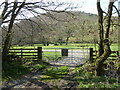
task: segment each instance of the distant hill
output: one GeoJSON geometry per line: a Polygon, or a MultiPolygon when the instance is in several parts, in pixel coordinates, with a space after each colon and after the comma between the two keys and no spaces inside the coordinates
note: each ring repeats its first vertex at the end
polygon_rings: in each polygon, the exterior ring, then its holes
{"type": "MultiPolygon", "coordinates": [[[[30,20],[25,20],[18,22],[20,23],[15,23],[13,28],[14,33],[13,40],[13,44],[19,44],[36,43],[51,43],[66,42],[66,41],[69,36],[69,42],[88,42],[92,43],[97,42],[97,31],[98,33],[97,26],[97,20],[98,16],[95,14],[88,13],[82,12],[77,12],[71,11],[73,12],[60,12],[62,13],[54,12],[50,12],[46,13],[33,17],[30,18],[30,20]]],[[[112,36],[111,41],[117,42],[116,38],[117,30],[115,30],[115,32],[111,34],[112,36]]],[[[4,37],[4,34],[3,35],[4,37]]]]}

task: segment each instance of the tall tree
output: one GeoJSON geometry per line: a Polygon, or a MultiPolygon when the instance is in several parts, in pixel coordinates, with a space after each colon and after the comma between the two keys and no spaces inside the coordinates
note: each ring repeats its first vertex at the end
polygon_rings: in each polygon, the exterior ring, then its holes
{"type": "Polygon", "coordinates": [[[6,13],[9,8],[8,4],[9,6],[8,0],[6,0],[3,12],[2,13],[2,17],[3,21],[2,19],[3,22],[9,15],[11,12],[10,22],[9,23],[7,32],[4,44],[3,51],[2,55],[4,56],[2,56],[4,61],[7,61],[7,56],[10,46],[11,39],[12,33],[12,28],[15,20],[18,14],[23,7],[24,7],[25,3],[26,0],[24,0],[19,6],[17,0],[14,1],[12,9],[7,13],[6,13]]]}
{"type": "Polygon", "coordinates": [[[116,0],[111,0],[113,1],[109,0],[109,2],[108,9],[105,22],[105,26],[103,28],[103,13],[104,13],[102,9],[101,10],[100,1],[102,0],[97,0],[97,4],[98,16],[98,23],[99,37],[99,45],[98,56],[96,60],[96,71],[98,76],[100,76],[104,73],[102,72],[103,70],[103,65],[104,61],[108,58],[111,53],[110,45],[109,36],[110,28],[111,24],[111,20],[112,14],[114,3],[116,0]]]}
{"type": "Polygon", "coordinates": [[[98,39],[99,39],[98,42],[98,46],[99,48],[98,53],[98,57],[99,57],[104,53],[103,42],[104,36],[103,23],[103,10],[101,8],[100,4],[100,0],[97,0],[97,4],[98,16],[98,32],[99,30],[98,39]]]}
{"type": "MultiPolygon", "coordinates": [[[[49,12],[59,12],[57,13],[63,12],[68,9],[72,7],[69,4],[62,2],[57,3],[53,2],[47,2],[43,0],[41,0],[38,2],[34,1],[32,2],[28,2],[25,0],[21,1],[23,2],[18,2],[18,0],[14,0],[13,2],[8,2],[8,0],[5,0],[1,5],[0,3],[0,8],[1,6],[3,10],[1,15],[0,16],[0,27],[3,23],[7,23],[8,25],[7,34],[6,32],[5,40],[3,46],[3,53],[2,51],[3,58],[1,58],[5,61],[8,61],[7,57],[11,43],[12,29],[15,22],[17,19],[17,21],[22,20],[27,20],[32,21],[28,18],[26,18],[29,13],[33,15],[33,16],[41,14],[42,13],[38,11],[49,12]],[[56,10],[60,7],[63,6],[66,5],[65,9],[64,7],[63,10],[56,10]],[[22,18],[18,18],[18,16],[22,16],[22,18]],[[49,7],[53,7],[52,9],[49,7]],[[28,14],[25,14],[26,13],[28,14]]],[[[51,16],[51,14],[49,14],[49,17],[55,18],[51,16]]]]}

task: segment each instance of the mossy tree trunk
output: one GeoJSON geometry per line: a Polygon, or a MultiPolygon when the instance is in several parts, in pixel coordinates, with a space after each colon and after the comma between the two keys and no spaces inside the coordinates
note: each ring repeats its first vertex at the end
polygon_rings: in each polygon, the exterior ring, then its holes
{"type": "Polygon", "coordinates": [[[97,76],[99,76],[103,75],[103,65],[104,61],[108,58],[111,53],[111,51],[109,41],[109,37],[110,25],[112,13],[113,7],[114,2],[110,2],[109,0],[108,10],[105,23],[105,27],[103,29],[103,14],[102,16],[103,12],[100,6],[100,0],[97,0],[98,15],[99,19],[98,17],[98,23],[99,37],[99,46],[98,57],[96,59],[96,68],[97,76]]]}
{"type": "Polygon", "coordinates": [[[96,57],[100,57],[104,52],[104,50],[103,43],[104,35],[103,22],[103,12],[100,5],[100,0],[98,0],[97,3],[98,17],[98,32],[99,30],[98,37],[98,56],[96,57]]]}

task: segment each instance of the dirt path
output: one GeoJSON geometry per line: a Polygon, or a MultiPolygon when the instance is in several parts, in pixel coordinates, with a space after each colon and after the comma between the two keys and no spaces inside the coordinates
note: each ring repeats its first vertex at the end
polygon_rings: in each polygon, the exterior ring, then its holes
{"type": "Polygon", "coordinates": [[[34,88],[38,87],[36,88],[43,88],[41,87],[46,88],[50,88],[48,86],[41,82],[38,83],[38,80],[34,79],[34,77],[40,78],[39,77],[42,73],[42,71],[38,71],[38,72],[31,73],[22,77],[20,80],[11,80],[7,82],[3,82],[3,86],[6,88],[28,88],[29,87],[34,88]]]}
{"type": "MultiPolygon", "coordinates": [[[[45,68],[44,70],[43,68],[43,70],[32,73],[25,76],[19,80],[15,81],[17,80],[12,80],[8,82],[4,83],[3,84],[4,87],[7,88],[37,88],[44,89],[48,90],[52,88],[56,89],[67,88],[73,88],[77,85],[74,78],[72,70],[74,67],[70,67],[70,70],[69,70],[67,75],[64,75],[60,76],[64,78],[59,79],[61,78],[55,78],[48,80],[50,79],[46,80],[42,80],[42,75],[44,75],[45,68]]],[[[52,67],[61,67],[59,66],[53,66],[55,65],[51,66],[52,67]]]]}
{"type": "Polygon", "coordinates": [[[79,50],[75,50],[73,51],[69,51],[69,53],[67,57],[63,57],[62,59],[57,61],[58,62],[50,62],[50,64],[53,64],[49,67],[57,67],[64,66],[68,66],[70,67],[70,71],[69,69],[68,74],[64,75],[63,75],[59,78],[55,78],[44,80],[46,79],[43,79],[45,69],[37,71],[38,72],[31,73],[22,77],[20,80],[12,80],[8,82],[3,82],[3,86],[6,88],[41,88],[41,89],[43,88],[47,90],[51,88],[57,89],[64,88],[73,88],[77,86],[76,81],[74,78],[73,74],[72,69],[74,69],[76,65],[84,64],[85,62],[85,58],[87,54],[88,56],[88,52],[87,51],[79,50]]]}

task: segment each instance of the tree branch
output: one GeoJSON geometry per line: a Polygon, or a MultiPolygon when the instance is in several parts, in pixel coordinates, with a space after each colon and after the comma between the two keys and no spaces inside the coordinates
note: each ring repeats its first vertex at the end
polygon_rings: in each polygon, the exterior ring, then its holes
{"type": "Polygon", "coordinates": [[[120,16],[120,12],[114,4],[113,6],[116,10],[118,14],[119,18],[120,16]]]}

